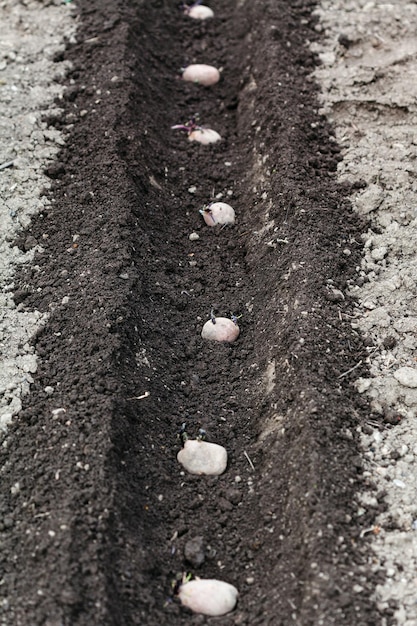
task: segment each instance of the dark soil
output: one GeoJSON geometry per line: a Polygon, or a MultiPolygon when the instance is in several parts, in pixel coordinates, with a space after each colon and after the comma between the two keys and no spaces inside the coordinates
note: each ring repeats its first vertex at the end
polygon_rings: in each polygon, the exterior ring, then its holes
{"type": "Polygon", "coordinates": [[[8,599],[1,609],[1,624],[29,626],[159,626],[214,623],[221,625],[380,625],[381,617],[370,599],[375,580],[367,571],[366,539],[359,534],[372,522],[373,510],[358,518],[355,496],[364,483],[356,429],[370,415],[351,385],[364,366],[342,375],[367,357],[360,339],[349,325],[355,308],[345,289],[359,262],[361,225],[348,204],[349,189],[335,183],[339,149],[325,120],[318,113],[317,88],[310,77],[316,61],[305,43],[317,37],[310,0],[212,1],[216,17],[204,25],[185,18],[174,1],[78,0],[80,19],[77,44],[69,45],[64,56],[73,62],[61,116],[47,120],[67,133],[67,146],[48,172],[53,183],[51,207],[40,215],[18,243],[23,247],[41,241],[44,251],[20,276],[19,293],[26,294],[21,306],[50,312],[50,320],[34,342],[41,361],[32,392],[0,451],[5,462],[0,506],[2,589],[8,599]],[[241,593],[237,609],[225,618],[209,619],[186,612],[171,595],[171,582],[184,571],[203,577],[216,577],[235,584],[241,593]],[[177,433],[185,421],[190,437],[205,427],[209,439],[227,446],[230,464],[224,476],[209,479],[184,475],[175,458],[181,445],[177,433]],[[204,343],[199,334],[213,306],[219,315],[239,314],[240,338],[232,345],[204,343]],[[197,210],[219,193],[237,210],[237,226],[221,230],[206,228],[197,210]],[[192,61],[224,67],[220,84],[209,89],[181,82],[178,69],[192,61]],[[187,121],[195,113],[225,139],[214,146],[198,146],[169,126],[187,121]],[[197,536],[198,552],[185,557],[197,536]],[[189,241],[191,231],[200,234],[198,241],[189,241]]]}

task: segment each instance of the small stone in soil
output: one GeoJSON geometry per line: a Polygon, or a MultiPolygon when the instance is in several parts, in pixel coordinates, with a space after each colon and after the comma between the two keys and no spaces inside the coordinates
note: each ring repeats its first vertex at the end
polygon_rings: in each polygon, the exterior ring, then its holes
{"type": "Polygon", "coordinates": [[[402,385],[406,387],[413,388],[417,388],[417,369],[405,366],[406,367],[400,367],[394,374],[394,378],[402,385]]]}
{"type": "Polygon", "coordinates": [[[184,548],[184,556],[187,562],[191,564],[194,567],[200,567],[204,563],[205,559],[205,544],[203,536],[196,536],[187,541],[184,548]]]}
{"type": "Polygon", "coordinates": [[[397,343],[397,341],[395,337],[393,336],[388,336],[383,340],[383,344],[384,348],[389,349],[391,349],[395,347],[397,343]]]}

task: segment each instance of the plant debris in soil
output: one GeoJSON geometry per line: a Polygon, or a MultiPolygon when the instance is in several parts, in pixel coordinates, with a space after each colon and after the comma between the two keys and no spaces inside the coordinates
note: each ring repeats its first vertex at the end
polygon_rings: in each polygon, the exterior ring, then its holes
{"type": "Polygon", "coordinates": [[[67,144],[50,170],[52,202],[24,233],[44,242],[32,265],[20,273],[20,288],[29,293],[21,306],[50,312],[50,320],[33,340],[40,363],[32,389],[0,450],[4,462],[1,507],[3,522],[1,561],[3,572],[3,623],[48,625],[202,624],[211,619],[188,613],[171,594],[172,584],[185,570],[204,578],[219,578],[236,586],[240,594],[237,610],[215,622],[222,625],[378,624],[381,618],[369,597],[377,577],[368,575],[366,541],[361,531],[373,522],[374,509],[358,518],[355,494],[363,485],[356,427],[368,417],[367,402],[355,392],[351,382],[365,372],[362,341],[351,327],[352,302],[345,290],[360,256],[359,235],[363,226],[346,199],[352,186],[335,182],[339,150],[325,119],[317,113],[317,88],[309,77],[316,61],[305,42],[317,36],[309,0],[252,2],[248,5],[212,3],[215,17],[205,24],[188,20],[175,4],[154,0],[144,4],[126,0],[80,0],[77,43],[69,44],[63,56],[71,62],[62,114],[48,120],[67,135],[67,144]],[[208,440],[227,447],[229,468],[218,478],[186,475],[175,459],[181,444],[178,435],[184,421],[192,438],[204,427],[208,440]],[[233,345],[202,341],[200,331],[212,308],[219,316],[239,315],[240,337],[233,345]],[[225,139],[214,146],[198,146],[169,128],[196,115],[225,139]],[[231,203],[236,211],[235,227],[207,229],[198,211],[214,197],[231,203]],[[178,80],[180,68],[193,62],[223,67],[221,83],[209,89],[178,80]]]}

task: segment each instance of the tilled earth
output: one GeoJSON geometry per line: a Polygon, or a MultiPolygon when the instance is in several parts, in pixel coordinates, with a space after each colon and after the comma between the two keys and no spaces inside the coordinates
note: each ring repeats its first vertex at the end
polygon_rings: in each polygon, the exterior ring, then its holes
{"type": "Polygon", "coordinates": [[[5,461],[1,498],[3,623],[27,626],[219,624],[223,625],[368,624],[389,623],[392,606],[383,617],[369,601],[376,576],[367,574],[368,556],[361,531],[373,524],[369,512],[357,520],[355,494],[365,487],[356,428],[370,416],[367,402],[355,392],[351,381],[367,372],[358,362],[365,361],[362,342],[351,326],[353,302],[341,294],[360,260],[362,224],[346,200],[357,180],[342,186],[335,181],[339,150],[325,118],[318,113],[317,88],[310,77],[316,62],[306,43],[317,38],[310,0],[273,0],[226,4],[213,0],[214,20],[200,24],[186,18],[174,3],[155,0],[79,0],[77,43],[68,44],[64,57],[71,62],[62,114],[47,120],[66,134],[66,146],[47,172],[53,183],[49,196],[53,200],[16,243],[24,249],[29,237],[43,245],[33,264],[20,272],[19,306],[50,313],[49,322],[34,340],[40,362],[33,386],[0,451],[5,461]],[[240,589],[238,608],[227,617],[212,619],[190,614],[172,597],[172,581],[184,572],[227,580],[240,589]],[[211,440],[226,446],[230,464],[224,476],[206,479],[183,474],[176,460],[182,423],[192,437],[203,427],[211,440]],[[199,333],[212,308],[220,315],[240,314],[241,335],[234,345],[205,343],[199,333]],[[237,213],[236,227],[209,230],[197,211],[214,197],[231,202],[237,213]],[[201,122],[219,131],[224,141],[213,146],[197,146],[169,127],[187,121],[198,112],[201,122]],[[180,69],[193,61],[223,67],[221,83],[210,89],[180,81],[180,69]],[[190,540],[201,536],[199,554],[189,555],[190,540]]]}

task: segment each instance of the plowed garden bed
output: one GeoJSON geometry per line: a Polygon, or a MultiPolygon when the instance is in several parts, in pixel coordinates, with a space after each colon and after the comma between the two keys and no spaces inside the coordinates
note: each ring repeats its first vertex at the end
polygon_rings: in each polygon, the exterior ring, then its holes
{"type": "Polygon", "coordinates": [[[66,145],[48,174],[53,182],[51,207],[39,215],[17,243],[23,248],[29,235],[43,245],[32,266],[24,267],[18,279],[22,306],[51,313],[49,322],[34,340],[40,365],[23,410],[0,451],[8,461],[2,479],[1,512],[12,519],[3,529],[0,558],[10,602],[3,610],[3,623],[21,625],[169,626],[210,623],[229,625],[380,624],[369,593],[376,580],[364,578],[366,558],[359,535],[370,519],[356,520],[354,496],[363,484],[356,428],[367,416],[367,406],[350,385],[363,366],[348,372],[364,358],[360,337],[351,329],[352,302],[341,294],[359,262],[362,225],[346,200],[351,189],[335,182],[339,151],[327,122],[318,113],[317,88],[310,77],[316,61],[306,44],[318,37],[309,0],[274,0],[224,3],[213,0],[214,19],[200,24],[185,17],[173,1],[80,0],[77,43],[68,44],[64,56],[71,61],[62,113],[47,122],[66,133],[66,145]],[[213,620],[186,612],[171,595],[171,582],[183,571],[233,582],[241,594],[235,612],[213,620]],[[205,428],[209,440],[225,445],[229,454],[228,470],[218,478],[188,476],[178,464],[179,430],[185,421],[190,436],[205,428]],[[203,342],[199,333],[212,308],[220,315],[239,315],[240,337],[233,345],[203,342]],[[236,226],[222,229],[205,227],[198,210],[212,199],[220,197],[236,209],[236,226]],[[196,115],[224,138],[215,146],[198,146],[170,127],[196,115]],[[212,89],[182,82],[179,69],[193,61],[223,67],[221,82],[212,89]],[[204,563],[198,569],[184,559],[184,546],[196,536],[203,538],[204,563]],[[358,583],[365,593],[354,593],[358,583]]]}

